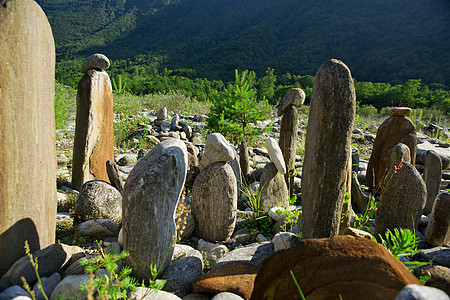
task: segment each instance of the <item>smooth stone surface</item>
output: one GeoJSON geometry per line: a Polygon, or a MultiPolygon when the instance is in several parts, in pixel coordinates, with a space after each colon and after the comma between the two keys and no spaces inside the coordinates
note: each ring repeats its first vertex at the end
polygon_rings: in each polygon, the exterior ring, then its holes
{"type": "Polygon", "coordinates": [[[450,299],[448,295],[444,292],[442,290],[431,287],[424,286],[415,284],[409,284],[402,289],[395,299],[396,300],[431,300],[429,299],[438,300],[446,300],[450,299]]]}
{"type": "Polygon", "coordinates": [[[242,300],[245,298],[243,298],[238,295],[234,293],[228,292],[222,292],[217,294],[210,300],[242,300]]]}
{"type": "Polygon", "coordinates": [[[253,243],[233,250],[227,253],[225,256],[218,260],[214,268],[214,269],[226,263],[232,262],[236,261],[247,262],[251,263],[257,266],[261,266],[264,258],[269,256],[274,253],[274,248],[273,243],[269,242],[253,243]]]}
{"type": "Polygon", "coordinates": [[[95,180],[101,180],[109,182],[108,175],[106,169],[106,161],[110,160],[114,162],[114,138],[113,121],[114,117],[113,108],[113,97],[111,83],[108,74],[104,71],[99,71],[91,69],[87,71],[78,84],[77,101],[77,115],[73,150],[72,183],[72,188],[79,190],[86,181],[95,180]]]}
{"type": "Polygon", "coordinates": [[[87,299],[87,292],[80,290],[80,285],[84,282],[88,281],[90,279],[90,275],[69,275],[64,278],[56,287],[48,299],[52,300],[56,300],[58,295],[63,299],[78,299],[82,300],[87,299]]]}
{"type": "Polygon", "coordinates": [[[446,191],[442,191],[436,198],[431,214],[426,231],[425,235],[427,243],[433,246],[441,246],[450,244],[450,193],[446,191]]]}
{"type": "Polygon", "coordinates": [[[442,162],[438,154],[432,150],[429,150],[426,155],[425,168],[423,174],[423,178],[425,182],[427,191],[427,195],[426,202],[423,212],[426,215],[430,214],[433,208],[433,205],[436,198],[440,191],[440,185],[442,174],[442,162]]]}
{"type": "Polygon", "coordinates": [[[119,192],[121,195],[123,191],[123,182],[119,174],[119,172],[118,167],[116,163],[110,160],[109,159],[106,163],[106,167],[108,176],[108,178],[112,186],[116,188],[119,192]]]}
{"type": "Polygon", "coordinates": [[[212,267],[214,267],[217,261],[218,260],[224,256],[228,251],[228,249],[225,245],[212,243],[205,241],[201,238],[198,242],[197,250],[205,254],[205,259],[207,259],[212,267]]]}
{"type": "Polygon", "coordinates": [[[285,180],[285,179],[282,173],[280,173],[274,163],[268,163],[264,168],[261,178],[260,187],[261,185],[260,198],[259,209],[265,212],[269,211],[272,207],[279,206],[289,207],[289,194],[285,180]]]}
{"type": "Polygon", "coordinates": [[[279,232],[273,237],[272,242],[274,245],[274,252],[276,252],[280,250],[289,248],[299,243],[300,242],[300,238],[296,235],[294,233],[288,232],[279,232]]]}
{"type": "Polygon", "coordinates": [[[222,242],[228,240],[231,236],[234,230],[235,226],[237,206],[237,187],[236,178],[232,168],[229,164],[222,162],[216,162],[205,169],[198,175],[194,183],[192,191],[191,210],[196,222],[194,233],[196,237],[201,238],[210,242],[222,242]]]}
{"type": "Polygon", "coordinates": [[[17,300],[25,300],[32,299],[26,290],[21,287],[17,285],[15,285],[6,289],[2,292],[0,294],[0,300],[12,300],[10,299],[17,300]]]}
{"type": "Polygon", "coordinates": [[[442,266],[436,265],[428,265],[421,267],[414,269],[414,274],[418,279],[422,276],[429,276],[429,278],[425,281],[425,285],[441,289],[448,294],[450,294],[450,268],[442,266]]]}
{"type": "Polygon", "coordinates": [[[171,293],[164,291],[159,291],[155,292],[154,290],[148,288],[138,287],[137,287],[135,291],[133,291],[128,295],[128,299],[135,300],[181,300],[181,298],[171,293]]]}
{"type": "MultiPolygon", "coordinates": [[[[44,291],[47,296],[51,294],[61,280],[61,275],[58,273],[54,273],[49,277],[45,277],[41,278],[42,288],[43,286],[44,291]]],[[[38,285],[37,281],[33,288],[36,298],[36,300],[44,300],[45,298],[44,296],[39,289],[38,285]]]]}
{"type": "Polygon", "coordinates": [[[96,219],[94,220],[89,220],[77,225],[75,229],[75,233],[80,236],[85,235],[85,236],[97,239],[104,239],[108,237],[117,237],[119,233],[119,227],[117,223],[112,220],[106,219],[96,219]]]}
{"type": "Polygon", "coordinates": [[[51,27],[43,11],[35,1],[25,0],[15,0],[13,1],[0,1],[0,129],[0,277],[4,274],[16,260],[25,255],[24,243],[27,239],[32,253],[55,242],[56,210],[57,204],[55,180],[57,172],[54,105],[55,77],[55,47],[51,27]]]}
{"type": "Polygon", "coordinates": [[[435,248],[427,249],[423,250],[413,255],[412,258],[413,260],[424,261],[424,262],[433,261],[433,264],[438,265],[444,266],[445,267],[450,268],[450,248],[444,247],[433,247],[435,248]]]}
{"type": "Polygon", "coordinates": [[[351,185],[351,142],[352,132],[356,111],[356,98],[353,79],[349,68],[341,61],[332,59],[322,64],[316,75],[311,101],[308,125],[305,144],[305,155],[302,173],[302,205],[303,209],[302,224],[302,239],[323,238],[338,235],[341,223],[341,211],[351,211],[350,200],[344,208],[344,200],[346,192],[350,191],[351,185]]]}
{"type": "Polygon", "coordinates": [[[108,69],[110,65],[110,62],[108,58],[103,54],[96,53],[86,58],[81,67],[80,72],[84,74],[89,70],[92,69],[96,69],[104,71],[108,69]]]}
{"type": "Polygon", "coordinates": [[[448,170],[450,165],[450,148],[443,148],[438,146],[440,145],[436,144],[433,144],[428,141],[423,141],[422,143],[418,143],[417,146],[417,153],[416,155],[417,163],[424,165],[426,161],[426,156],[428,151],[431,150],[435,151],[440,157],[441,159],[442,165],[442,169],[444,170],[448,170]]]}
{"type": "Polygon", "coordinates": [[[75,207],[74,212],[81,222],[91,219],[95,217],[100,218],[110,219],[120,223],[122,220],[122,196],[118,189],[117,189],[108,183],[100,180],[93,180],[85,183],[82,187],[75,203],[75,207]]]}
{"type": "Polygon", "coordinates": [[[185,182],[188,160],[186,146],[181,140],[170,139],[160,143],[150,150],[144,158],[139,161],[130,174],[124,186],[123,198],[122,247],[131,254],[124,260],[133,270],[134,276],[139,280],[151,278],[150,264],[154,264],[162,273],[168,265],[172,256],[173,250],[172,245],[176,240],[175,211],[185,182]],[[165,256],[169,257],[163,265],[165,256]]]}
{"type": "Polygon", "coordinates": [[[279,173],[283,174],[283,176],[286,172],[286,168],[282,152],[279,145],[278,144],[275,139],[271,138],[266,139],[266,145],[269,155],[270,159],[275,165],[279,173]]]}
{"type": "Polygon", "coordinates": [[[229,162],[235,158],[235,152],[230,145],[223,135],[219,133],[213,133],[208,136],[206,142],[205,147],[205,151],[199,165],[200,171],[204,170],[207,167],[214,163],[219,162],[229,162]]]}

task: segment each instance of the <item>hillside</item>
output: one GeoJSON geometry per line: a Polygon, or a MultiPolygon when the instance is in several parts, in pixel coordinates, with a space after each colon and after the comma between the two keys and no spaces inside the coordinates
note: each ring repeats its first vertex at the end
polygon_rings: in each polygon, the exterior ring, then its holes
{"type": "Polygon", "coordinates": [[[99,51],[114,59],[128,59],[140,54],[159,57],[163,66],[171,69],[190,68],[201,77],[228,80],[234,68],[255,70],[260,75],[269,67],[274,68],[276,73],[314,74],[322,62],[332,57],[341,59],[349,66],[357,80],[364,81],[400,83],[412,78],[421,78],[425,84],[436,83],[450,85],[450,2],[446,0],[402,0],[390,1],[382,0],[368,1],[346,0],[335,2],[320,0],[276,0],[180,0],[176,1],[162,0],[149,1],[139,0],[38,0],[47,15],[54,31],[59,61],[83,57],[99,51]]]}

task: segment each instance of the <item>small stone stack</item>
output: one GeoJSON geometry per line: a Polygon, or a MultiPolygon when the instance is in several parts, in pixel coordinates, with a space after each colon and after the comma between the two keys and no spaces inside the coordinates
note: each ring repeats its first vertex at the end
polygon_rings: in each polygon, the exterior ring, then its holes
{"type": "MultiPolygon", "coordinates": [[[[316,75],[310,106],[309,121],[306,135],[305,154],[302,176],[302,199],[303,207],[302,224],[302,238],[321,238],[335,236],[339,231],[341,215],[346,194],[350,192],[351,178],[351,141],[352,129],[356,111],[356,99],[353,79],[350,71],[344,63],[335,59],[326,62],[321,66],[316,75]]],[[[346,207],[350,206],[349,200],[346,207]]]]}
{"type": "Polygon", "coordinates": [[[73,156],[72,185],[74,189],[80,190],[82,186],[86,181],[95,180],[101,180],[109,182],[106,166],[108,160],[114,161],[113,118],[113,99],[111,83],[108,75],[105,71],[109,66],[109,60],[104,54],[94,54],[86,59],[81,68],[81,72],[85,74],[78,84],[76,127],[75,132],[73,156]]]}
{"type": "Polygon", "coordinates": [[[55,47],[50,25],[43,11],[35,1],[27,0],[0,1],[0,149],[0,278],[14,262],[25,254],[24,243],[27,239],[32,253],[53,243],[55,239],[56,213],[57,198],[55,181],[56,175],[55,122],[54,109],[55,47]]]}
{"type": "Polygon", "coordinates": [[[377,194],[381,193],[380,189],[383,181],[385,179],[390,167],[387,164],[392,147],[399,143],[405,144],[410,149],[411,163],[414,167],[415,163],[417,140],[416,131],[413,122],[407,117],[410,113],[412,109],[405,107],[391,109],[391,116],[382,123],[377,132],[373,147],[372,153],[368,164],[366,176],[366,183],[370,190],[377,194]]]}
{"type": "Polygon", "coordinates": [[[380,207],[377,209],[375,217],[375,237],[379,234],[383,235],[387,229],[393,230],[395,228],[406,228],[412,230],[417,229],[426,200],[426,187],[422,178],[414,166],[410,162],[410,158],[409,147],[403,144],[398,144],[391,148],[391,154],[388,160],[387,165],[389,168],[386,178],[383,182],[383,188],[380,192],[380,207]]]}
{"type": "Polygon", "coordinates": [[[296,154],[298,123],[298,111],[297,107],[301,106],[305,100],[305,94],[303,90],[299,88],[291,88],[286,95],[277,112],[278,116],[282,116],[281,123],[279,143],[285,162],[286,169],[285,180],[289,187],[289,193],[291,197],[293,193],[295,161],[296,154]]]}
{"type": "Polygon", "coordinates": [[[161,268],[161,273],[170,263],[173,251],[173,244],[176,240],[175,211],[185,182],[188,160],[186,147],[183,141],[173,139],[169,139],[158,144],[142,159],[138,162],[131,172],[125,184],[123,194],[123,214],[122,218],[123,226],[122,230],[123,242],[123,248],[129,252],[130,256],[126,258],[127,265],[132,267],[134,276],[139,280],[151,278],[150,264],[156,264],[157,269],[161,268]],[[167,256],[164,266],[162,266],[165,256],[167,256]]]}
{"type": "Polygon", "coordinates": [[[236,218],[237,206],[237,183],[235,174],[229,162],[235,159],[235,152],[223,136],[219,133],[213,133],[207,137],[204,154],[200,164],[200,172],[193,185],[191,201],[191,211],[195,218],[195,236],[211,242],[222,242],[228,240],[234,231],[236,218]]]}

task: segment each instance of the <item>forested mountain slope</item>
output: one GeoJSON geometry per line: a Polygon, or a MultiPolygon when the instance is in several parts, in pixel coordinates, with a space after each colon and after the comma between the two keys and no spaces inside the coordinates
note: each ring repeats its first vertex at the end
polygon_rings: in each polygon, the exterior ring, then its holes
{"type": "Polygon", "coordinates": [[[412,78],[421,78],[424,83],[450,84],[450,0],[343,0],[339,1],[319,0],[151,0],[37,0],[48,16],[54,32],[59,61],[82,57],[98,52],[104,53],[112,59],[126,59],[141,54],[160,58],[163,66],[171,69],[190,68],[200,77],[228,80],[235,68],[255,70],[260,75],[269,67],[274,68],[276,73],[309,74],[314,75],[321,63],[332,57],[343,60],[352,70],[353,76],[362,81],[399,83],[412,78]]]}

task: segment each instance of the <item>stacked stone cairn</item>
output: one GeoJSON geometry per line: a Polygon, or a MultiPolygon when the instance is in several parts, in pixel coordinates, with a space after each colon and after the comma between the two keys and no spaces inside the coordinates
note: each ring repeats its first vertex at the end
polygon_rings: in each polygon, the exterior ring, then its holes
{"type": "Polygon", "coordinates": [[[212,242],[220,242],[227,241],[231,236],[235,228],[237,205],[237,182],[235,173],[229,162],[235,159],[235,151],[220,133],[213,133],[207,137],[204,154],[199,165],[200,173],[196,178],[192,190],[191,209],[195,219],[195,228],[194,235],[207,241],[212,242]]]}
{"type": "Polygon", "coordinates": [[[338,235],[340,226],[341,212],[351,211],[351,202],[348,196],[350,192],[351,176],[351,137],[356,108],[356,99],[354,85],[350,70],[343,62],[333,59],[324,63],[317,72],[311,99],[309,118],[305,144],[305,154],[302,177],[302,201],[303,205],[302,224],[303,228],[302,235],[303,239],[312,238],[324,238],[338,235]],[[348,201],[344,206],[344,200],[348,201]]]}
{"type": "MultiPolygon", "coordinates": [[[[56,209],[57,204],[55,179],[56,175],[56,165],[54,101],[55,47],[50,25],[43,11],[36,2],[28,0],[0,1],[0,83],[0,213],[0,277],[12,266],[14,262],[25,254],[24,244],[27,240],[32,253],[53,243],[55,239],[56,209]]],[[[0,291],[5,288],[0,283],[0,291]]]]}
{"type": "Polygon", "coordinates": [[[77,101],[77,111],[73,157],[72,180],[72,187],[77,190],[80,190],[83,184],[90,180],[101,180],[109,182],[108,174],[106,168],[106,162],[110,160],[114,161],[113,102],[113,97],[111,84],[109,76],[105,71],[110,65],[109,60],[104,54],[93,54],[84,61],[81,68],[81,72],[85,74],[78,84],[77,101]]]}
{"type": "Polygon", "coordinates": [[[293,194],[294,184],[294,175],[296,152],[298,133],[297,135],[298,127],[298,111],[297,107],[301,106],[305,100],[305,94],[303,90],[299,88],[291,88],[288,92],[279,107],[277,114],[281,119],[281,123],[279,143],[285,162],[286,169],[285,180],[288,185],[290,198],[293,194]]]}

